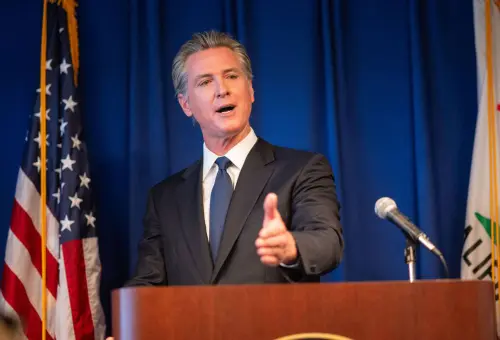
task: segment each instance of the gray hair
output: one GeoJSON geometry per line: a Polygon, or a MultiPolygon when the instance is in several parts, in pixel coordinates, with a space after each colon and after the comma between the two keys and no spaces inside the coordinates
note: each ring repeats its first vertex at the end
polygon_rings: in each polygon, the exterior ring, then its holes
{"type": "Polygon", "coordinates": [[[226,47],[232,50],[239,58],[245,74],[248,80],[252,80],[253,76],[250,59],[245,48],[241,43],[234,39],[228,34],[212,30],[210,31],[193,34],[191,39],[183,44],[174,59],[172,69],[172,79],[176,95],[181,94],[186,95],[187,89],[187,73],[185,68],[186,62],[189,56],[197,52],[212,48],[221,47],[226,47]]]}

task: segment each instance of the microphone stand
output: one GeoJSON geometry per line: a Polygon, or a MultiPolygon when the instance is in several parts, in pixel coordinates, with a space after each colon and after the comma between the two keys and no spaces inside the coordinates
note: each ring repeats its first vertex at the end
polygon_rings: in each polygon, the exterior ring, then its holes
{"type": "Polygon", "coordinates": [[[405,258],[405,263],[408,264],[409,274],[409,280],[410,282],[414,282],[416,278],[416,271],[415,267],[416,259],[416,243],[411,237],[407,236],[406,239],[406,247],[404,252],[405,258]]]}

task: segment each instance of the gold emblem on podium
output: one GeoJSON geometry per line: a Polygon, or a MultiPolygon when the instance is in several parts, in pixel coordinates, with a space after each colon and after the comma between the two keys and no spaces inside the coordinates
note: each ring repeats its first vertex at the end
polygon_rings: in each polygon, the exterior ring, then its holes
{"type": "Polygon", "coordinates": [[[296,333],[298,334],[294,334],[281,337],[274,339],[275,340],[354,340],[352,339],[347,337],[334,334],[324,333],[296,333]]]}

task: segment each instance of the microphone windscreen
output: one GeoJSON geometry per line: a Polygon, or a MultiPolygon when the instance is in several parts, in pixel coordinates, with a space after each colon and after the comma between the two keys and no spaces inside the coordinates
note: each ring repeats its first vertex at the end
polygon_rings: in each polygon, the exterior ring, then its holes
{"type": "Polygon", "coordinates": [[[394,200],[388,197],[383,197],[379,199],[378,199],[375,205],[375,213],[382,219],[386,219],[388,213],[393,210],[397,208],[397,206],[394,200]]]}

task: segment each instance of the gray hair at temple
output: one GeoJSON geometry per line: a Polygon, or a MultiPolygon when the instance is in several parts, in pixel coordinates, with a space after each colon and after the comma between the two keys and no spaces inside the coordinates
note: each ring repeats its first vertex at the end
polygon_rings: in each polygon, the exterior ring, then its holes
{"type": "Polygon", "coordinates": [[[185,67],[188,57],[197,52],[212,48],[222,47],[226,47],[232,50],[239,58],[245,74],[248,80],[252,80],[253,76],[250,59],[245,48],[241,43],[234,39],[229,34],[211,30],[206,32],[196,33],[192,37],[192,38],[183,44],[173,61],[172,72],[172,79],[176,95],[181,94],[186,95],[187,89],[187,75],[185,67]]]}

